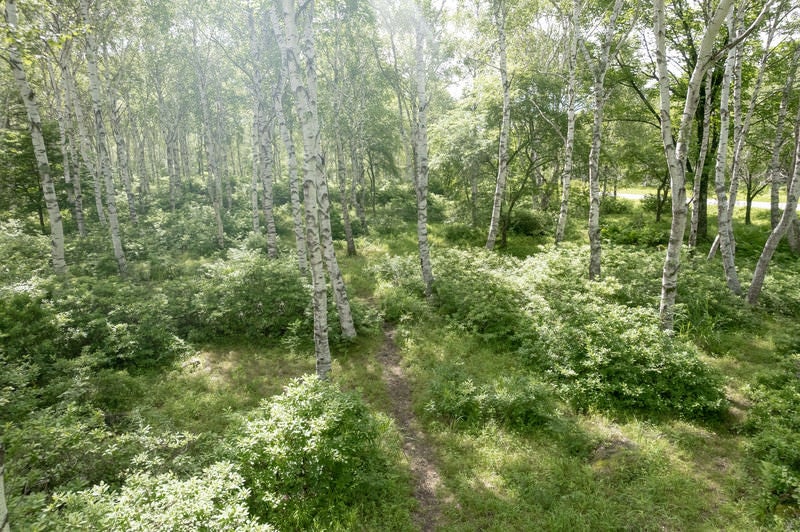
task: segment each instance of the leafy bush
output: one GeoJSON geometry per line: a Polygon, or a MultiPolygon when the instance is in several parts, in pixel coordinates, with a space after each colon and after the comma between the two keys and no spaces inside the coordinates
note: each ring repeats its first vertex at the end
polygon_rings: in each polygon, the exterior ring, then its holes
{"type": "Polygon", "coordinates": [[[513,340],[520,327],[521,311],[521,297],[503,280],[503,271],[509,260],[482,250],[462,251],[451,250],[434,255],[434,265],[437,277],[434,286],[436,308],[443,314],[468,331],[476,333],[486,340],[504,339],[513,340]]]}
{"type": "Polygon", "coordinates": [[[633,211],[633,207],[629,201],[612,196],[606,196],[601,199],[600,210],[601,214],[609,215],[612,214],[629,214],[633,211]]]}
{"type": "MultiPolygon", "coordinates": [[[[654,194],[645,194],[643,198],[640,201],[641,206],[645,212],[656,213],[658,208],[658,197],[654,194]]],[[[668,196],[664,201],[662,208],[662,214],[670,214],[672,206],[672,198],[668,196]]]]}
{"type": "Polygon", "coordinates": [[[185,479],[178,478],[172,473],[154,475],[147,473],[133,473],[119,491],[114,491],[104,482],[84,491],[57,493],[47,512],[42,515],[37,524],[41,529],[125,531],[130,530],[195,531],[199,530],[264,532],[274,530],[270,525],[261,524],[249,515],[246,503],[248,492],[243,486],[243,480],[231,463],[220,462],[204,469],[201,474],[185,479]]]}
{"type": "Polygon", "coordinates": [[[660,328],[655,312],[597,301],[591,296],[581,298],[574,295],[569,306],[559,307],[556,315],[543,316],[531,341],[524,350],[532,355],[532,361],[556,382],[563,394],[582,410],[591,407],[607,410],[636,410],[657,413],[675,413],[689,417],[717,416],[725,403],[721,378],[699,360],[697,350],[689,344],[667,336],[660,328]]]}
{"type": "Polygon", "coordinates": [[[340,391],[334,384],[312,377],[292,381],[283,394],[265,402],[245,424],[234,445],[234,451],[247,487],[250,491],[249,504],[253,513],[283,529],[308,529],[314,522],[328,523],[335,522],[348,506],[379,500],[395,487],[387,459],[380,449],[380,425],[361,400],[353,394],[340,391]]]}
{"type": "Polygon", "coordinates": [[[290,257],[269,260],[256,253],[239,250],[230,250],[228,260],[219,260],[206,267],[203,279],[192,301],[192,310],[196,319],[195,337],[204,338],[242,336],[250,338],[261,338],[265,336],[279,337],[297,320],[302,318],[310,300],[305,282],[290,257]]]}
{"type": "Polygon", "coordinates": [[[17,220],[0,221],[0,254],[4,258],[0,264],[0,280],[3,284],[17,282],[28,279],[33,276],[50,274],[50,245],[49,238],[40,234],[26,229],[21,221],[17,220]]]}
{"type": "Polygon", "coordinates": [[[744,427],[755,433],[748,447],[750,455],[758,462],[763,484],[763,495],[767,509],[775,510],[777,506],[791,507],[796,516],[800,518],[800,407],[800,354],[794,354],[778,364],[778,368],[767,377],[763,377],[750,394],[754,402],[744,427]]]}
{"type": "Polygon", "coordinates": [[[467,224],[455,222],[443,224],[443,235],[445,239],[454,244],[461,245],[477,245],[485,235],[478,229],[467,224]]]}
{"type": "Polygon", "coordinates": [[[553,231],[555,224],[550,213],[539,211],[534,211],[527,209],[517,209],[513,211],[509,229],[514,233],[529,236],[539,236],[547,234],[553,231]]]}
{"type": "Polygon", "coordinates": [[[437,370],[431,383],[425,408],[428,413],[451,420],[457,420],[472,424],[495,421],[513,429],[522,430],[541,425],[551,419],[554,409],[554,401],[551,390],[545,385],[529,377],[517,376],[502,377],[493,383],[477,383],[463,371],[452,367],[444,367],[437,370]]]}
{"type": "Polygon", "coordinates": [[[602,228],[604,237],[617,244],[653,247],[663,246],[667,244],[669,239],[669,230],[666,228],[656,227],[642,223],[631,223],[627,221],[615,222],[604,224],[602,228]]]}

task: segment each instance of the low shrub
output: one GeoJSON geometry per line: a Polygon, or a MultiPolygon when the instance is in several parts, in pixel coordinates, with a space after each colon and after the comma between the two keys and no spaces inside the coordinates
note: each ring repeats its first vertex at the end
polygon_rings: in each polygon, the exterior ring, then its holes
{"type": "Polygon", "coordinates": [[[628,200],[622,199],[612,196],[603,196],[600,206],[600,212],[602,215],[623,214],[629,214],[633,212],[633,205],[628,200]]]}
{"type": "Polygon", "coordinates": [[[754,434],[748,446],[749,455],[755,460],[761,475],[763,500],[767,510],[773,512],[779,507],[790,508],[789,512],[800,518],[800,408],[800,354],[794,354],[779,363],[777,369],[770,372],[768,376],[760,378],[758,383],[750,392],[753,404],[744,427],[754,434]]]}
{"type": "Polygon", "coordinates": [[[282,529],[307,529],[316,523],[325,523],[336,528],[334,524],[347,514],[349,506],[379,501],[397,486],[388,461],[380,446],[381,426],[362,401],[352,393],[341,392],[334,384],[310,376],[292,382],[282,394],[263,403],[244,425],[235,440],[233,451],[250,494],[248,498],[249,507],[254,514],[282,529]]]}
{"type": "Polygon", "coordinates": [[[523,430],[542,425],[553,417],[554,401],[552,389],[528,376],[512,376],[502,377],[491,383],[479,383],[472,379],[462,370],[452,367],[442,367],[436,371],[431,383],[425,408],[429,414],[452,421],[461,421],[471,425],[494,421],[514,430],[523,430]]]}
{"type": "Polygon", "coordinates": [[[529,236],[541,236],[552,232],[555,226],[555,222],[551,213],[540,211],[535,211],[528,209],[516,209],[513,212],[509,228],[513,233],[529,236]]]}
{"type": "Polygon", "coordinates": [[[186,320],[195,324],[192,338],[234,337],[261,338],[267,335],[278,339],[297,319],[302,319],[310,300],[308,287],[291,258],[268,259],[255,252],[230,249],[227,260],[218,260],[206,267],[202,281],[192,299],[192,311],[195,318],[186,320]]]}
{"type": "Polygon", "coordinates": [[[36,528],[55,530],[168,530],[178,532],[190,532],[198,530],[264,532],[275,530],[272,526],[259,523],[249,514],[246,502],[248,493],[241,476],[233,464],[222,462],[207,467],[199,475],[181,479],[170,473],[156,475],[141,472],[132,474],[121,489],[113,490],[103,482],[83,491],[57,493],[49,507],[38,520],[36,528]]]}

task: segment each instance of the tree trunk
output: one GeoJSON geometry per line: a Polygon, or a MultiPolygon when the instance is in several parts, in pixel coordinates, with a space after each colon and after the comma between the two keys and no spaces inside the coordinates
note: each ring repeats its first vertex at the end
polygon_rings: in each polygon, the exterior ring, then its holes
{"type": "MultiPolygon", "coordinates": [[[[779,222],[769,236],[755,268],[752,281],[747,294],[747,302],[751,305],[757,304],[769,266],[770,262],[779,243],[791,225],[797,218],[797,210],[798,193],[800,189],[800,146],[800,134],[796,129],[794,166],[788,192],[786,205],[779,222]]],[[[795,121],[800,122],[800,110],[795,121]]]]}
{"type": "Polygon", "coordinates": [[[5,464],[5,449],[2,441],[0,441],[0,532],[10,532],[9,516],[6,502],[4,482],[5,464]]]}
{"type": "MultiPolygon", "coordinates": [[[[50,63],[47,61],[47,69],[51,80],[57,112],[57,118],[59,129],[59,148],[62,156],[64,176],[64,180],[67,186],[68,200],[81,238],[87,236],[84,217],[80,170],[73,173],[73,165],[77,161],[74,148],[71,144],[68,133],[70,117],[69,109],[64,92],[64,80],[58,83],[50,63]]],[[[65,44],[60,53],[59,64],[65,61],[71,47],[65,44]]]]}
{"type": "Polygon", "coordinates": [[[273,103],[283,143],[287,153],[287,167],[289,176],[290,198],[296,246],[296,254],[299,271],[305,274],[308,270],[308,254],[302,216],[298,183],[298,166],[294,141],[285,115],[281,96],[283,92],[282,88],[285,77],[284,66],[281,66],[281,79],[276,84],[273,94],[273,103]]]}
{"type": "Polygon", "coordinates": [[[502,117],[499,142],[498,171],[489,231],[486,244],[486,248],[491,251],[494,247],[502,211],[502,206],[505,192],[508,170],[509,157],[508,152],[508,144],[510,125],[510,82],[508,78],[505,26],[505,5],[504,0],[494,0],[493,7],[496,27],[498,34],[499,67],[503,97],[502,117]]]}
{"type": "Polygon", "coordinates": [[[348,256],[355,256],[356,252],[349,210],[349,201],[346,179],[346,162],[340,136],[337,131],[335,135],[337,175],[342,212],[342,216],[348,256]]]}
{"type": "Polygon", "coordinates": [[[222,183],[218,161],[218,151],[215,143],[216,137],[211,118],[207,88],[206,65],[203,65],[197,49],[196,29],[193,25],[193,42],[195,50],[195,66],[198,77],[198,87],[200,100],[203,136],[206,149],[206,157],[208,162],[209,176],[207,183],[213,209],[215,214],[217,244],[222,249],[225,243],[222,219],[222,208],[223,194],[222,183]]]}
{"type": "Polygon", "coordinates": [[[262,108],[257,116],[258,122],[258,156],[259,174],[261,178],[262,190],[262,205],[265,219],[267,242],[267,255],[271,258],[277,257],[277,234],[273,206],[273,193],[274,165],[272,144],[273,134],[273,126],[272,121],[267,119],[261,101],[257,104],[262,108]]]}
{"type": "Polygon", "coordinates": [[[252,137],[253,143],[252,170],[252,174],[250,186],[251,213],[252,223],[252,230],[254,234],[260,234],[260,215],[258,199],[259,170],[258,153],[258,140],[257,136],[258,122],[257,114],[260,106],[256,103],[254,107],[253,132],[252,137]]]}
{"type": "Polygon", "coordinates": [[[702,197],[701,189],[706,158],[709,144],[710,126],[712,107],[712,73],[710,70],[706,76],[704,105],[702,131],[702,136],[699,154],[694,176],[691,222],[688,244],[691,249],[696,248],[699,227],[700,217],[702,211],[701,204],[706,201],[702,197]]]}
{"type": "Polygon", "coordinates": [[[429,167],[428,162],[427,111],[428,106],[427,85],[427,67],[424,54],[425,44],[425,27],[422,14],[418,14],[419,19],[415,22],[415,43],[414,68],[416,95],[414,130],[415,150],[415,188],[417,203],[417,237],[423,283],[426,297],[431,297],[434,280],[428,241],[427,224],[427,196],[429,167]]]}
{"type": "MultiPolygon", "coordinates": [[[[42,132],[41,120],[35,96],[28,81],[24,70],[22,57],[15,43],[10,43],[8,47],[9,61],[20,95],[25,105],[42,192],[48,213],[48,217],[50,224],[52,262],[55,273],[59,275],[65,275],[67,270],[64,251],[64,238],[62,220],[46,151],[46,147],[42,132]]],[[[6,0],[5,13],[7,23],[11,28],[15,28],[18,20],[15,0],[6,0]]]]}
{"type": "Polygon", "coordinates": [[[351,195],[360,224],[362,233],[367,234],[367,223],[365,205],[365,194],[364,171],[363,162],[359,151],[360,140],[354,140],[351,144],[351,163],[353,167],[353,173],[354,177],[351,186],[351,195]]]}
{"type": "Polygon", "coordinates": [[[96,211],[101,225],[106,225],[106,220],[104,210],[102,204],[102,196],[96,162],[92,156],[91,144],[88,133],[86,129],[86,122],[83,113],[83,107],[77,95],[73,75],[65,58],[59,65],[62,73],[62,78],[64,82],[65,94],[67,102],[72,109],[75,121],[74,124],[77,131],[79,141],[78,145],[82,163],[87,172],[91,175],[94,189],[96,211]]]}
{"type": "Polygon", "coordinates": [[[687,213],[685,183],[685,170],[688,148],[688,134],[698,102],[700,85],[711,62],[713,45],[731,5],[734,0],[721,0],[713,14],[704,34],[698,52],[698,59],[690,78],[678,133],[677,142],[673,141],[670,111],[670,92],[666,50],[666,33],[664,7],[664,0],[653,0],[654,12],[654,33],[656,44],[656,55],[660,100],[660,122],[665,155],[671,178],[672,202],[672,220],[669,241],[662,276],[661,300],[659,309],[662,329],[672,331],[674,323],[673,311],[676,298],[681,249],[685,230],[687,213]]]}
{"type": "MultiPolygon", "coordinates": [[[[301,69],[298,56],[300,52],[295,16],[294,0],[281,0],[283,25],[283,30],[272,7],[271,15],[275,34],[279,41],[287,68],[291,87],[301,124],[304,149],[304,177],[303,186],[307,242],[312,276],[315,353],[317,376],[321,379],[327,379],[331,369],[331,358],[328,337],[327,306],[327,292],[319,228],[317,190],[323,165],[320,147],[320,132],[317,111],[317,102],[311,98],[312,93],[303,82],[301,69]]],[[[310,24],[313,0],[303,10],[308,19],[305,23],[310,24]]],[[[310,63],[308,70],[314,76],[313,56],[307,59],[310,63]]]]}
{"type": "MultiPolygon", "coordinates": [[[[731,48],[728,52],[722,84],[720,100],[720,133],[715,170],[715,189],[717,196],[718,218],[718,237],[727,286],[735,294],[740,296],[742,292],[735,266],[733,244],[731,239],[732,231],[732,221],[729,211],[730,206],[726,197],[726,174],[727,166],[729,119],[729,102],[730,88],[737,52],[736,48],[731,48]]],[[[732,8],[729,17],[729,33],[733,31],[733,13],[732,8]]],[[[732,175],[730,180],[735,181],[737,176],[732,175]]]]}
{"type": "Polygon", "coordinates": [[[579,37],[579,31],[581,0],[574,0],[573,4],[572,25],[569,53],[567,96],[567,133],[565,145],[565,158],[562,179],[562,186],[560,210],[555,237],[556,245],[563,241],[568,215],[570,185],[573,168],[573,158],[576,114],[575,109],[576,76],[577,62],[577,44],[579,37]]]}
{"type": "Polygon", "coordinates": [[[602,133],[602,119],[604,103],[604,93],[603,80],[605,73],[605,67],[598,63],[594,87],[594,102],[592,136],[592,143],[589,158],[589,176],[590,204],[588,226],[588,234],[590,245],[589,280],[600,280],[601,270],[601,255],[602,247],[600,233],[599,215],[600,215],[599,161],[602,133]],[[598,71],[602,68],[603,72],[598,71]]]}
{"type": "Polygon", "coordinates": [[[791,96],[798,64],[800,64],[800,44],[795,44],[795,49],[792,60],[789,64],[789,71],[787,74],[787,79],[782,91],[782,96],[776,126],[776,131],[775,138],[773,142],[772,153],[768,171],[768,179],[770,183],[770,213],[771,227],[774,229],[778,224],[781,218],[781,214],[779,204],[779,196],[782,183],[778,178],[780,162],[780,154],[784,141],[784,125],[791,96]]]}
{"type": "MultiPolygon", "coordinates": [[[[107,136],[102,111],[102,104],[100,96],[100,86],[96,55],[97,46],[94,32],[89,31],[86,36],[87,40],[86,57],[89,76],[89,85],[94,117],[98,153],[100,168],[105,185],[106,199],[106,205],[108,212],[109,226],[113,249],[120,274],[124,276],[127,272],[127,263],[122,244],[116,205],[116,199],[111,167],[107,144],[107,136]]],[[[83,22],[88,25],[93,25],[89,15],[89,0],[81,0],[80,5],[83,22]]]]}
{"type": "Polygon", "coordinates": [[[116,97],[112,97],[110,104],[111,110],[111,117],[112,131],[116,142],[117,150],[118,162],[128,205],[129,213],[131,220],[134,225],[138,223],[135,197],[133,191],[129,160],[129,156],[126,139],[122,130],[122,123],[116,99],[116,97]]]}

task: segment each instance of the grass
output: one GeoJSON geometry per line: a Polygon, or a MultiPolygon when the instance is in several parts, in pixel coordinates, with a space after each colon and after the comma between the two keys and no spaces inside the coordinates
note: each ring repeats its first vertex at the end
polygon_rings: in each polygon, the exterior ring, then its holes
{"type": "MultiPolygon", "coordinates": [[[[796,343],[797,310],[778,314],[758,309],[745,314],[752,322],[712,329],[716,317],[708,314],[709,330],[687,329],[686,336],[703,349],[703,360],[724,374],[730,408],[722,420],[692,421],[669,416],[615,415],[593,410],[578,413],[558,397],[546,406],[550,415],[542,424],[519,428],[489,418],[476,422],[439,416],[430,408],[433,387],[449,372],[457,372],[477,384],[494,383],[511,376],[531,376],[531,369],[512,347],[500,339],[487,340],[436,313],[434,306],[411,293],[416,312],[397,313],[396,339],[411,387],[415,412],[433,445],[447,503],[443,508],[441,530],[753,530],[779,527],[763,509],[757,466],[747,455],[751,436],[743,427],[750,408],[750,390],[796,343]]],[[[100,403],[118,405],[122,417],[135,417],[158,433],[185,432],[204,436],[203,444],[187,452],[213,454],[237,418],[280,391],[293,378],[315,371],[312,345],[285,346],[274,339],[246,342],[221,339],[197,346],[194,354],[169,366],[141,372],[109,371],[96,381],[103,384],[95,398],[100,403]]],[[[355,341],[333,345],[333,379],[344,389],[357,392],[386,425],[381,445],[390,449],[398,466],[407,467],[398,430],[387,416],[393,402],[381,380],[382,368],[376,357],[385,340],[381,330],[364,330],[355,341]]],[[[371,266],[387,255],[416,255],[417,249],[414,223],[386,224],[357,239],[358,256],[345,257],[343,243],[337,243],[339,261],[352,300],[363,306],[386,308],[398,294],[380,285],[371,266]]],[[[387,508],[358,508],[342,520],[368,530],[412,530],[409,511],[413,504],[409,490],[387,508]]],[[[743,279],[747,279],[768,233],[768,211],[753,211],[753,226],[743,225],[744,209],[736,210],[737,260],[743,279]]],[[[775,258],[773,285],[767,282],[766,292],[797,285],[796,260],[782,247],[775,258]]],[[[661,224],[654,224],[653,215],[634,208],[633,213],[603,216],[603,224],[634,225],[660,232],[669,227],[668,212],[661,224]]],[[[531,237],[510,234],[508,244],[497,252],[516,257],[535,256],[551,236],[531,237]]],[[[204,260],[185,254],[175,267],[175,275],[195,275],[204,260]]],[[[621,285],[642,275],[640,263],[614,265],[621,285]]],[[[684,255],[683,272],[703,270],[708,243],[703,243],[693,260],[684,255]]],[[[571,219],[567,239],[579,246],[587,242],[583,220],[571,219]]],[[[430,232],[433,249],[451,246],[444,224],[432,224],[430,232]]],[[[636,246],[661,261],[664,247],[636,246]]],[[[792,510],[787,511],[789,526],[798,526],[792,510]]],[[[709,218],[709,234],[715,231],[715,218],[709,218]]],[[[783,293],[773,293],[772,301],[781,301],[783,293]]],[[[652,279],[655,294],[659,280],[657,274],[652,279]]],[[[15,495],[11,504],[23,504],[15,495]]]]}

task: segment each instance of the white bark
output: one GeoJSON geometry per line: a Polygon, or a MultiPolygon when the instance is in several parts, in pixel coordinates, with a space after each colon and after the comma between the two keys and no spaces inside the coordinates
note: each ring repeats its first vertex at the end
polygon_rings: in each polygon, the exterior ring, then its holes
{"type": "Polygon", "coordinates": [[[0,531],[5,532],[10,532],[9,516],[6,501],[4,484],[5,462],[5,449],[2,441],[0,441],[0,531]]]}
{"type": "Polygon", "coordinates": [[[106,225],[106,219],[102,202],[102,195],[96,161],[93,154],[92,146],[87,129],[82,105],[78,97],[73,76],[65,57],[59,64],[64,82],[65,96],[68,104],[71,108],[74,119],[74,125],[78,135],[78,144],[80,156],[84,169],[91,175],[94,189],[96,211],[101,225],[106,225]]]}
{"type": "Polygon", "coordinates": [[[308,255],[304,230],[298,183],[298,166],[294,141],[283,109],[282,90],[284,75],[282,65],[281,69],[282,75],[273,92],[273,104],[283,143],[287,153],[287,166],[289,177],[290,199],[296,247],[296,254],[299,271],[305,274],[308,270],[308,255]]]}
{"type": "Polygon", "coordinates": [[[779,199],[780,189],[782,184],[779,178],[780,152],[784,143],[784,126],[796,74],[798,64],[800,64],[800,44],[795,44],[795,50],[788,69],[787,80],[782,91],[782,96],[776,126],[776,132],[772,148],[772,153],[768,171],[768,178],[770,182],[770,211],[771,227],[774,229],[780,221],[781,217],[779,205],[779,199]]]}
{"type": "MultiPolygon", "coordinates": [[[[79,234],[82,238],[87,235],[83,210],[83,203],[80,171],[72,172],[73,166],[77,161],[75,151],[71,143],[68,133],[70,118],[69,107],[66,100],[63,75],[60,83],[56,81],[56,77],[50,63],[47,61],[47,68],[51,81],[58,115],[57,119],[59,127],[59,146],[63,162],[64,180],[67,185],[68,197],[78,229],[79,234]]],[[[66,60],[66,56],[69,52],[70,46],[65,44],[60,53],[59,64],[66,60]]]]}
{"type": "Polygon", "coordinates": [[[259,123],[257,136],[258,144],[258,164],[262,187],[262,206],[265,218],[267,242],[267,253],[270,258],[277,258],[277,234],[273,208],[273,147],[272,143],[273,135],[273,125],[272,120],[268,120],[263,109],[263,105],[260,101],[257,105],[262,108],[256,117],[259,123]]]}
{"type": "Polygon", "coordinates": [[[127,200],[129,215],[134,225],[138,223],[138,218],[136,206],[136,201],[133,190],[128,148],[124,133],[122,127],[122,120],[119,109],[118,101],[116,97],[112,96],[110,104],[111,110],[111,117],[112,131],[116,142],[118,163],[127,200]]]}
{"type": "Polygon", "coordinates": [[[429,167],[428,162],[427,113],[428,104],[427,87],[427,71],[424,54],[425,42],[425,35],[424,22],[421,18],[416,21],[415,28],[416,41],[414,58],[415,62],[414,69],[416,92],[414,128],[415,154],[415,187],[417,203],[417,237],[422,277],[424,284],[426,297],[431,296],[434,279],[429,249],[427,229],[427,196],[429,167]]]}
{"type": "Polygon", "coordinates": [[[696,247],[700,216],[700,209],[699,204],[701,192],[701,184],[703,171],[708,150],[710,130],[710,123],[712,108],[712,73],[709,71],[706,76],[706,85],[704,105],[704,112],[702,130],[702,138],[697,163],[696,163],[692,197],[692,209],[689,240],[688,244],[690,248],[696,247]]]}
{"type": "Polygon", "coordinates": [[[672,198],[672,219],[669,241],[662,276],[662,286],[659,312],[662,326],[665,330],[672,331],[674,319],[673,312],[676,296],[681,250],[685,230],[687,213],[685,183],[685,168],[687,156],[689,131],[698,102],[700,85],[706,72],[711,65],[713,44],[734,0],[721,0],[709,21],[698,51],[697,61],[689,80],[686,97],[677,136],[677,141],[673,141],[670,111],[670,96],[669,75],[667,67],[664,0],[653,0],[654,12],[654,32],[656,44],[656,58],[659,87],[661,130],[667,164],[670,173],[672,198]]]}
{"type": "Polygon", "coordinates": [[[347,189],[346,168],[346,161],[340,135],[336,132],[336,154],[337,176],[345,235],[348,256],[355,256],[356,252],[349,210],[349,197],[347,189]]]}
{"type": "MultiPolygon", "coordinates": [[[[106,202],[108,213],[109,228],[115,257],[120,275],[125,275],[127,271],[127,264],[121,240],[120,229],[117,212],[115,192],[107,143],[107,136],[102,111],[102,104],[100,96],[100,86],[96,55],[97,45],[94,33],[90,30],[87,34],[86,58],[89,76],[89,86],[92,103],[95,126],[96,141],[100,168],[105,186],[106,202]]],[[[84,23],[91,27],[91,20],[89,16],[88,0],[81,0],[80,4],[81,14],[84,23]]]]}
{"type": "Polygon", "coordinates": [[[498,160],[498,171],[489,231],[486,244],[487,249],[492,250],[495,244],[502,212],[502,207],[508,174],[508,165],[509,161],[508,144],[510,125],[510,82],[508,78],[507,63],[507,52],[505,28],[506,20],[505,4],[504,0],[494,0],[493,7],[496,28],[498,33],[499,68],[503,98],[498,160]]]}
{"type": "MultiPolygon", "coordinates": [[[[767,240],[757,263],[747,295],[747,302],[751,305],[757,304],[769,266],[769,264],[780,241],[786,233],[790,226],[797,218],[796,210],[800,188],[800,133],[796,129],[794,164],[792,175],[789,186],[786,205],[779,222],[773,230],[767,240]]],[[[800,109],[795,121],[800,124],[800,109]]]]}
{"type": "MultiPolygon", "coordinates": [[[[732,221],[729,211],[729,206],[726,196],[726,178],[728,147],[729,117],[729,100],[731,81],[733,75],[736,58],[737,50],[733,47],[728,53],[722,83],[720,98],[720,131],[715,170],[715,189],[717,196],[718,218],[718,236],[726,282],[730,290],[740,296],[742,292],[735,266],[733,244],[731,239],[732,231],[731,225],[732,221]]],[[[729,16],[729,32],[733,27],[733,11],[729,16]]],[[[736,177],[732,174],[731,178],[734,182],[736,177]]]]}
{"type": "Polygon", "coordinates": [[[224,247],[224,230],[222,220],[222,209],[223,193],[215,134],[210,112],[210,103],[208,97],[207,65],[203,64],[197,49],[196,28],[193,27],[193,37],[195,66],[198,78],[198,86],[201,110],[203,135],[209,172],[208,190],[215,215],[217,244],[220,248],[224,247]]]}
{"type": "MultiPolygon", "coordinates": [[[[49,163],[47,156],[45,143],[42,133],[41,120],[35,96],[27,79],[21,55],[14,42],[8,46],[9,62],[18,90],[26,108],[37,167],[50,225],[51,241],[51,254],[53,267],[56,274],[61,275],[66,274],[67,268],[65,260],[63,225],[49,163]]],[[[5,9],[6,22],[12,30],[16,28],[18,21],[15,0],[6,0],[5,9]]]]}
{"type": "MultiPolygon", "coordinates": [[[[317,102],[311,99],[311,94],[303,82],[299,56],[300,52],[299,40],[296,26],[294,0],[281,0],[283,29],[273,11],[271,15],[276,36],[281,46],[295,103],[301,123],[304,151],[304,167],[303,186],[307,244],[309,254],[313,293],[312,300],[314,323],[314,334],[317,377],[327,379],[331,369],[331,357],[328,336],[327,303],[327,287],[325,277],[319,226],[317,202],[317,190],[323,165],[320,147],[320,133],[317,112],[317,102]]],[[[308,4],[305,10],[310,10],[312,6],[308,4]]]]}
{"type": "Polygon", "coordinates": [[[345,284],[338,264],[333,241],[330,214],[330,199],[322,154],[320,138],[320,129],[317,111],[318,94],[317,89],[316,66],[316,57],[312,30],[311,14],[313,10],[313,4],[303,31],[302,51],[305,58],[305,77],[307,92],[314,109],[315,126],[317,130],[315,151],[319,154],[320,165],[317,175],[318,184],[317,189],[317,198],[319,213],[320,237],[323,250],[323,255],[333,289],[335,303],[337,308],[342,335],[346,339],[351,339],[357,337],[345,284]]]}
{"type": "Polygon", "coordinates": [[[568,215],[570,185],[572,176],[576,113],[575,108],[576,74],[577,64],[577,45],[579,37],[579,31],[581,0],[573,0],[572,29],[570,40],[568,67],[567,106],[567,133],[565,145],[565,159],[562,180],[562,188],[560,210],[554,243],[558,244],[563,241],[568,215]]]}

